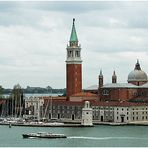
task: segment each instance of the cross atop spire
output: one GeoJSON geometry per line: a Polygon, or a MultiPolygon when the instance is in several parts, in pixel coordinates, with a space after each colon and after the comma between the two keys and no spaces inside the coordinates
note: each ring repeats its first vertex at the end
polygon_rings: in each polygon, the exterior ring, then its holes
{"type": "Polygon", "coordinates": [[[70,43],[76,43],[77,45],[78,41],[76,30],[75,27],[75,18],[73,18],[73,22],[71,34],[70,39],[70,43]]]}
{"type": "Polygon", "coordinates": [[[139,60],[137,58],[137,62],[135,66],[135,70],[141,70],[140,63],[139,65],[139,60]]]}

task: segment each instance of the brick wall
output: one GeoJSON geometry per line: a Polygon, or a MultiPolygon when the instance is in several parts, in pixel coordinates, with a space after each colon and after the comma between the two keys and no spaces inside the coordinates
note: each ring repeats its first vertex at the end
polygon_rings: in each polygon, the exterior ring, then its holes
{"type": "Polygon", "coordinates": [[[67,87],[66,85],[67,91],[67,98],[69,98],[69,96],[70,96],[77,93],[82,92],[82,65],[80,64],[68,64],[66,65],[67,81],[67,87]]]}

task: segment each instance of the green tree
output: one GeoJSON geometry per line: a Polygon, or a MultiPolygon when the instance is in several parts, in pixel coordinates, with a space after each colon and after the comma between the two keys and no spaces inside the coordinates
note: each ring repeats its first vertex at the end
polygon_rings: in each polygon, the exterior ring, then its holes
{"type": "Polygon", "coordinates": [[[52,87],[51,86],[48,86],[46,87],[47,93],[52,93],[52,87]]]}

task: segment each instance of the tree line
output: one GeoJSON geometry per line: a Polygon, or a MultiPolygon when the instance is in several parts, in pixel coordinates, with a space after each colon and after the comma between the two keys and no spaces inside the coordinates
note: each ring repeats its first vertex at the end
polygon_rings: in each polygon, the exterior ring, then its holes
{"type": "MultiPolygon", "coordinates": [[[[27,86],[27,88],[21,88],[22,92],[26,94],[31,94],[35,93],[44,94],[52,94],[50,93],[59,94],[65,94],[66,90],[65,88],[63,89],[55,89],[49,86],[45,87],[47,88],[37,87],[31,87],[27,86]]],[[[11,94],[16,86],[16,84],[13,89],[6,89],[1,86],[0,87],[0,95],[5,94],[11,94]]],[[[19,85],[21,87],[18,83],[17,85],[19,85]]]]}

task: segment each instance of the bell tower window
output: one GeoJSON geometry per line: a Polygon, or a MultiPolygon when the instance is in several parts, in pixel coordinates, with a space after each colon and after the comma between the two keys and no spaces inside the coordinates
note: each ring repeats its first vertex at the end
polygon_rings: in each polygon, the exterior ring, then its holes
{"type": "Polygon", "coordinates": [[[78,51],[75,52],[75,57],[80,57],[80,52],[78,51]]]}
{"type": "Polygon", "coordinates": [[[73,52],[72,51],[68,51],[68,57],[73,57],[73,52]]]}

